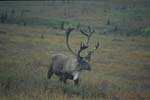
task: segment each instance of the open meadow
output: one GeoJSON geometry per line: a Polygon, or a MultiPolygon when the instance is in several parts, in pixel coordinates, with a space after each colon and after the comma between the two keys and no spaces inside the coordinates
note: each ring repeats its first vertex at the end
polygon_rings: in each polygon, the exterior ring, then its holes
{"type": "MultiPolygon", "coordinates": [[[[123,37],[119,36],[93,35],[92,43],[93,43],[99,40],[100,44],[100,48],[92,57],[92,71],[88,72],[83,72],[81,76],[81,84],[79,87],[75,87],[71,81],[66,85],[59,82],[57,77],[54,77],[50,80],[47,79],[47,74],[48,68],[50,61],[50,56],[55,53],[62,53],[70,55],[65,43],[65,38],[64,31],[58,30],[49,29],[45,27],[21,27],[17,25],[0,25],[0,28],[10,30],[6,33],[0,33],[0,65],[1,93],[1,100],[21,100],[33,100],[37,99],[42,100],[70,100],[68,99],[74,100],[78,99],[80,100],[84,99],[88,100],[95,99],[99,100],[99,98],[104,99],[120,98],[119,100],[148,100],[150,97],[149,95],[150,91],[150,75],[149,73],[150,69],[149,64],[150,66],[150,39],[141,37],[123,37]],[[41,38],[41,33],[45,32],[44,33],[44,38],[41,38]]],[[[79,46],[80,40],[84,38],[80,35],[73,35],[71,42],[75,50],[79,46]]],[[[119,99],[112,99],[117,100],[119,99]]]]}
{"type": "MultiPolygon", "coordinates": [[[[21,6],[21,2],[13,1],[15,2],[5,2],[0,1],[0,12],[7,12],[9,17],[6,21],[1,19],[0,28],[0,100],[150,100],[150,32],[149,20],[150,14],[146,12],[150,11],[150,6],[142,2],[132,3],[135,4],[133,10],[131,5],[126,7],[125,5],[131,3],[126,1],[123,7],[117,5],[122,5],[121,0],[117,0],[114,2],[121,1],[116,4],[102,0],[101,2],[96,3],[96,1],[92,3],[86,2],[71,2],[70,6],[63,5],[63,9],[59,9],[61,2],[49,2],[51,3],[44,2],[43,4],[36,2],[29,5],[24,1],[21,6]],[[83,71],[81,74],[80,86],[74,86],[73,81],[68,81],[66,85],[58,81],[58,77],[54,76],[50,80],[46,77],[51,60],[51,55],[57,53],[62,53],[67,55],[71,55],[66,45],[65,28],[69,27],[69,26],[78,28],[71,34],[70,43],[75,52],[78,50],[81,41],[86,41],[86,38],[77,29],[83,25],[84,28],[86,25],[90,25],[96,30],[90,42],[90,49],[94,47],[96,42],[99,41],[100,45],[99,49],[93,54],[91,63],[92,67],[92,71],[83,71]],[[30,11],[26,10],[22,10],[27,14],[20,14],[21,9],[30,9],[30,11]],[[93,11],[95,6],[98,10],[99,5],[102,5],[100,10],[93,11]],[[134,10],[141,11],[136,14],[132,15],[134,10]],[[96,5],[87,10],[90,4],[96,5]],[[67,14],[60,10],[68,9],[67,14]],[[85,11],[81,17],[82,11],[80,12],[81,9],[85,11]],[[85,7],[81,6],[86,3],[87,3],[85,7]],[[138,18],[131,21],[131,18],[138,18]],[[106,4],[110,4],[107,9],[106,4]],[[44,4],[48,6],[40,6],[44,4]],[[136,9],[136,6],[141,7],[136,9]],[[146,6],[144,9],[142,5],[146,6]],[[73,11],[77,13],[70,13],[73,11]],[[73,8],[74,6],[79,8],[73,8]],[[72,5],[73,7],[69,10],[72,5]],[[107,19],[110,18],[110,21],[107,19]],[[28,8],[24,8],[28,6],[28,8]],[[58,16],[63,15],[65,16],[58,16]]],[[[148,3],[148,0],[144,1],[148,3]]]]}

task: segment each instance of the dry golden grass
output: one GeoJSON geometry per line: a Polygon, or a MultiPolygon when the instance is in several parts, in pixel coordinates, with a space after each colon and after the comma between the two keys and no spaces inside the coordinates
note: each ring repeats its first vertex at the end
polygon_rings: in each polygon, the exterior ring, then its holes
{"type": "MultiPolygon", "coordinates": [[[[98,40],[100,43],[100,48],[92,57],[92,72],[83,72],[81,75],[81,84],[79,87],[75,87],[72,82],[73,81],[68,81],[67,85],[61,84],[55,76],[50,80],[47,79],[47,74],[48,66],[50,62],[50,56],[54,53],[63,53],[69,55],[71,55],[67,48],[65,44],[65,36],[64,31],[50,29],[46,27],[42,26],[26,27],[15,25],[0,25],[0,29],[6,32],[6,34],[0,34],[0,99],[3,100],[84,100],[82,99],[89,100],[146,100],[150,99],[150,73],[149,75],[150,67],[150,38],[136,37],[109,36],[95,34],[92,39],[91,46],[93,46],[98,40]],[[43,34],[44,38],[41,38],[41,34],[43,34]]],[[[71,44],[75,51],[79,48],[80,40],[85,39],[85,38],[79,34],[75,35],[75,31],[71,36],[71,44]]]]}

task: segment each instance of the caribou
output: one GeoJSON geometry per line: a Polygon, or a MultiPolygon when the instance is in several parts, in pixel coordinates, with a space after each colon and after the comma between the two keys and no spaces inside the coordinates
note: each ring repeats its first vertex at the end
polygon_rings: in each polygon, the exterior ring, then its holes
{"type": "Polygon", "coordinates": [[[99,42],[97,42],[96,46],[92,50],[88,52],[86,56],[81,56],[81,52],[85,51],[89,46],[89,41],[91,37],[94,32],[94,30],[90,27],[88,25],[88,31],[86,31],[82,29],[80,29],[80,31],[83,35],[87,37],[87,39],[86,43],[82,43],[81,41],[80,46],[80,47],[77,53],[74,52],[71,48],[69,44],[69,39],[70,33],[75,29],[70,27],[66,30],[65,34],[66,32],[66,43],[67,47],[72,54],[75,56],[73,58],[71,55],[71,57],[64,54],[56,54],[52,55],[51,59],[51,63],[49,67],[48,74],[48,78],[50,79],[54,73],[57,77],[58,75],[59,80],[64,82],[65,83],[66,83],[68,79],[73,80],[74,80],[74,84],[77,85],[79,84],[79,78],[81,71],[86,70],[90,71],[91,69],[90,60],[91,62],[91,56],[94,52],[95,51],[99,48],[99,42]]]}

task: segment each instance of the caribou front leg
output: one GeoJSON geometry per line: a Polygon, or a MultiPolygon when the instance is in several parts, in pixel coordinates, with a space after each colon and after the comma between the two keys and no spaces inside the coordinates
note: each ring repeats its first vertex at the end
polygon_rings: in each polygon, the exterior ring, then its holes
{"type": "Polygon", "coordinates": [[[73,76],[74,84],[77,85],[79,84],[79,78],[80,72],[75,72],[73,76]]]}
{"type": "Polygon", "coordinates": [[[74,81],[74,85],[78,86],[79,84],[79,78],[75,80],[74,81]]]}
{"type": "Polygon", "coordinates": [[[67,78],[65,74],[63,73],[61,78],[62,78],[63,83],[66,84],[67,82],[67,78]]]}

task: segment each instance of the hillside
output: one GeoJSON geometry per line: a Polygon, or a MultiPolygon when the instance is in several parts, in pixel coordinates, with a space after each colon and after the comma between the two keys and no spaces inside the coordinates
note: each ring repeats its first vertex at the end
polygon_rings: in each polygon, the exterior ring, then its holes
{"type": "Polygon", "coordinates": [[[69,2],[65,1],[1,1],[0,13],[2,14],[2,13],[6,14],[7,12],[7,20],[3,23],[11,23],[25,25],[45,25],[51,28],[53,28],[58,29],[63,27],[62,24],[65,27],[72,26],[77,28],[77,30],[81,27],[87,26],[89,25],[93,27],[99,34],[118,34],[130,36],[131,35],[136,35],[149,36],[150,30],[150,13],[149,15],[150,7],[150,1],[148,0],[113,0],[114,1],[109,0],[93,1],[73,1],[73,0],[69,2]]]}

